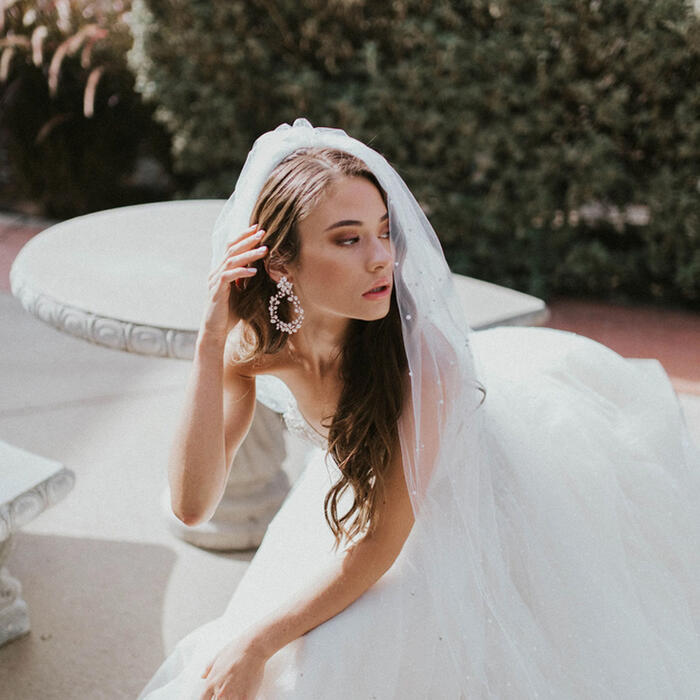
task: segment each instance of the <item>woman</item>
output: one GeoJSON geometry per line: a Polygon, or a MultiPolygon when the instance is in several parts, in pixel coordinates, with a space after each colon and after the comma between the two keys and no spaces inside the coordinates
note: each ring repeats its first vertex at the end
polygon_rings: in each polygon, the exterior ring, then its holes
{"type": "Polygon", "coordinates": [[[635,363],[580,335],[541,328],[500,328],[472,333],[464,320],[437,237],[401,178],[379,154],[337,129],[315,128],[302,118],[258,138],[215,228],[209,305],[199,335],[186,415],[169,464],[173,509],[184,522],[195,524],[211,517],[221,497],[232,458],[251,424],[257,388],[271,375],[283,381],[295,396],[286,414],[289,426],[321,447],[279,510],[224,615],[185,637],[143,691],[140,698],[536,698],[691,698],[700,687],[700,453],[690,440],[677,399],[658,361],[635,363]]]}

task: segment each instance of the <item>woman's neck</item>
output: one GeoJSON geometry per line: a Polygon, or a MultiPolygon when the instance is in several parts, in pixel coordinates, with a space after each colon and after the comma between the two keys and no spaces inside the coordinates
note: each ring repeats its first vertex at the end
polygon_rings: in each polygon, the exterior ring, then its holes
{"type": "Polygon", "coordinates": [[[350,319],[344,318],[320,321],[305,318],[304,323],[297,333],[290,337],[287,345],[291,359],[315,379],[322,380],[337,373],[342,351],[350,324],[350,319]]]}

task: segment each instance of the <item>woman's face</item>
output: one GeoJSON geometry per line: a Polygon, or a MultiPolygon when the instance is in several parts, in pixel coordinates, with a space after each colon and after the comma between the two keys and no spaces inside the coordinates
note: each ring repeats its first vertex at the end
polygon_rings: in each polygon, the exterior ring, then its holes
{"type": "Polygon", "coordinates": [[[295,292],[307,317],[321,317],[326,314],[364,320],[374,320],[384,317],[389,311],[393,283],[394,251],[389,236],[388,212],[381,195],[375,185],[365,178],[352,176],[340,179],[333,184],[317,206],[298,226],[300,241],[300,252],[296,261],[288,266],[295,292]],[[375,287],[384,287],[379,294],[366,294],[375,287]]]}

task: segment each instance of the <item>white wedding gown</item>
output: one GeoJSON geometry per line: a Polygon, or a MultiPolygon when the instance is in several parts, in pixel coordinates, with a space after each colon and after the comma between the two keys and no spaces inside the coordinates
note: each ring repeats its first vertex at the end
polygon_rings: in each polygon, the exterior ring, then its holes
{"type": "MultiPolygon", "coordinates": [[[[484,438],[493,454],[493,480],[498,506],[497,524],[507,568],[545,639],[552,644],[552,680],[564,669],[577,681],[557,698],[700,699],[700,450],[692,443],[678,400],[658,360],[626,360],[608,348],[581,335],[547,328],[499,327],[472,333],[471,342],[477,374],[487,389],[484,438]]],[[[345,610],[280,650],[267,662],[259,699],[395,700],[460,698],[446,655],[440,653],[439,632],[430,613],[410,534],[400,555],[385,576],[345,610]],[[407,653],[395,655],[392,640],[400,638],[407,653]]],[[[207,663],[235,634],[281,603],[331,557],[332,536],[323,516],[323,498],[338,474],[336,465],[323,453],[323,441],[291,405],[285,417],[290,428],[314,442],[317,449],[269,527],[263,541],[223,615],[198,628],[181,640],[139,696],[140,700],[194,700],[205,687],[200,675],[207,663]]],[[[486,659],[493,685],[486,697],[522,699],[532,695],[509,681],[496,646],[486,659]]]]}

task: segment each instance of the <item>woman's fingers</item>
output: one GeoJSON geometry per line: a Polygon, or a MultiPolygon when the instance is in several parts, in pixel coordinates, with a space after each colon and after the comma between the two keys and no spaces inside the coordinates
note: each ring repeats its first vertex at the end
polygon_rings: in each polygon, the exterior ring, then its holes
{"type": "Polygon", "coordinates": [[[221,275],[233,266],[241,266],[264,256],[267,252],[267,247],[263,246],[246,252],[229,256],[222,262],[221,269],[221,275]]]}
{"type": "Polygon", "coordinates": [[[241,278],[254,276],[257,272],[257,268],[239,267],[223,272],[219,279],[218,284],[213,286],[214,291],[213,298],[216,299],[221,294],[225,292],[228,293],[230,284],[241,278]]]}
{"type": "Polygon", "coordinates": [[[260,240],[260,236],[256,235],[251,235],[242,240],[233,241],[229,244],[218,266],[209,275],[210,279],[215,276],[216,276],[226,267],[231,256],[249,249],[256,244],[260,240]]]}
{"type": "Polygon", "coordinates": [[[241,269],[249,270],[250,269],[255,270],[255,268],[245,268],[244,266],[249,264],[257,259],[264,257],[268,249],[264,246],[238,255],[234,255],[224,260],[218,269],[209,278],[209,287],[217,285],[225,275],[229,277],[231,273],[241,269]]]}
{"type": "Polygon", "coordinates": [[[252,233],[254,234],[259,225],[260,224],[256,223],[244,230],[237,236],[232,239],[227,245],[230,245],[239,241],[243,239],[252,233]]]}
{"type": "Polygon", "coordinates": [[[246,263],[252,260],[263,257],[267,252],[267,246],[260,246],[249,251],[242,253],[230,256],[226,261],[228,268],[232,264],[238,265],[242,263],[246,263]]]}
{"type": "Polygon", "coordinates": [[[264,229],[250,234],[241,238],[235,239],[229,243],[222,259],[218,266],[209,275],[210,283],[213,278],[218,278],[223,269],[229,266],[229,262],[233,255],[243,252],[249,249],[260,241],[265,232],[264,229]]]}
{"type": "Polygon", "coordinates": [[[264,257],[268,250],[266,246],[261,246],[243,253],[233,254],[223,259],[219,266],[209,274],[209,285],[215,284],[222,274],[233,266],[239,266],[243,264],[247,264],[256,259],[264,257]]]}
{"type": "Polygon", "coordinates": [[[201,676],[202,678],[206,678],[211,670],[213,666],[216,659],[216,657],[214,657],[207,665],[204,671],[201,676]]]}
{"type": "Polygon", "coordinates": [[[259,241],[265,235],[265,230],[258,230],[254,229],[240,237],[234,239],[227,244],[226,250],[224,257],[228,256],[234,251],[238,252],[239,250],[243,250],[259,241]]]}

